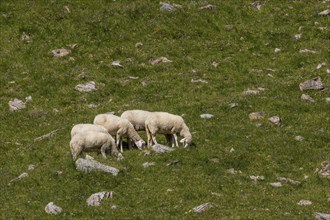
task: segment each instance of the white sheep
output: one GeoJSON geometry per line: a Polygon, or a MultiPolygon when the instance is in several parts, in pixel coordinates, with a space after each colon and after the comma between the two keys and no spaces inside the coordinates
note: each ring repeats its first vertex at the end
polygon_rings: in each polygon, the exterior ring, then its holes
{"type": "Polygon", "coordinates": [[[87,131],[97,131],[105,133],[108,133],[106,129],[102,126],[101,125],[87,124],[76,124],[71,130],[71,138],[77,134],[77,133],[81,133],[87,131]]]}
{"type": "Polygon", "coordinates": [[[119,159],[123,158],[121,154],[118,151],[115,144],[114,140],[109,133],[107,133],[96,131],[85,131],[76,134],[72,137],[70,143],[70,147],[72,155],[73,160],[77,160],[75,159],[84,151],[100,151],[103,157],[107,159],[106,152],[107,150],[111,149],[111,154],[115,156],[119,159]]]}
{"type": "Polygon", "coordinates": [[[141,150],[143,149],[145,145],[145,141],[142,139],[134,128],[132,124],[126,119],[124,119],[112,114],[98,114],[94,119],[94,124],[104,126],[111,135],[116,135],[116,144],[119,148],[120,145],[121,152],[123,152],[122,139],[122,137],[126,136],[130,139],[132,139],[137,147],[141,150]]]}
{"type": "MultiPolygon", "coordinates": [[[[153,112],[151,112],[143,110],[127,110],[121,114],[121,118],[127,119],[133,125],[135,130],[138,131],[145,131],[145,123],[148,118],[153,112]]],[[[174,146],[174,140],[176,140],[177,139],[176,134],[165,134],[164,133],[165,137],[172,147],[174,146]]],[[[130,145],[130,140],[129,142],[129,147],[130,145]]]]}
{"type": "MultiPolygon", "coordinates": [[[[148,142],[148,146],[152,146],[152,144],[157,144],[156,138],[156,134],[158,133],[163,134],[176,134],[181,136],[184,138],[179,142],[183,143],[183,146],[186,147],[192,142],[192,137],[190,132],[182,117],[172,114],[165,112],[153,112],[153,113],[149,115],[147,120],[145,122],[145,127],[148,139],[147,144],[148,142]]],[[[173,136],[175,140],[176,146],[178,146],[177,137],[173,136]]]]}

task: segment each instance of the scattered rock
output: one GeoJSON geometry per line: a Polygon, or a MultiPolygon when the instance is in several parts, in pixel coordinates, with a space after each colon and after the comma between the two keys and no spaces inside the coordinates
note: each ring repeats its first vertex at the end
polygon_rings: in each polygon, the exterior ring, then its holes
{"type": "Polygon", "coordinates": [[[31,164],[29,165],[28,166],[28,170],[31,171],[35,169],[35,165],[31,164]]]}
{"type": "Polygon", "coordinates": [[[263,119],[265,115],[265,113],[263,112],[253,112],[249,114],[249,119],[252,120],[256,120],[263,119]]]}
{"type": "Polygon", "coordinates": [[[300,200],[297,204],[301,206],[307,206],[312,205],[312,202],[308,200],[300,200]]]}
{"type": "Polygon", "coordinates": [[[301,100],[308,102],[314,102],[314,100],[311,96],[304,94],[301,95],[301,100]]]}
{"type": "Polygon", "coordinates": [[[330,178],[330,161],[325,161],[321,163],[321,167],[316,170],[320,176],[328,178],[330,178]]]}
{"type": "Polygon", "coordinates": [[[200,7],[199,9],[202,10],[206,10],[204,9],[211,10],[215,10],[216,8],[216,6],[211,4],[208,4],[208,5],[200,7]]]}
{"type": "Polygon", "coordinates": [[[251,7],[255,8],[259,10],[261,9],[261,3],[258,1],[251,3],[251,7]]]}
{"type": "Polygon", "coordinates": [[[176,10],[176,9],[172,4],[166,3],[160,3],[163,5],[160,7],[160,11],[170,11],[171,12],[176,10]]]}
{"type": "Polygon", "coordinates": [[[281,49],[279,48],[275,48],[274,52],[276,53],[281,52],[281,49]]]}
{"type": "Polygon", "coordinates": [[[129,76],[127,77],[130,79],[136,80],[134,79],[139,79],[139,77],[129,76]]]}
{"type": "Polygon", "coordinates": [[[315,213],[315,218],[318,220],[330,220],[330,214],[324,213],[315,213]]]}
{"type": "Polygon", "coordinates": [[[21,40],[24,41],[30,41],[31,39],[31,35],[24,32],[23,32],[21,36],[21,40]]]}
{"type": "Polygon", "coordinates": [[[260,93],[265,91],[267,89],[260,87],[256,88],[258,89],[250,89],[248,88],[247,90],[243,91],[243,95],[256,95],[260,94],[260,93]]]}
{"type": "Polygon", "coordinates": [[[135,45],[135,47],[139,47],[143,46],[143,43],[141,42],[137,42],[135,45]]]}
{"type": "Polygon", "coordinates": [[[299,87],[301,91],[308,90],[320,90],[324,89],[323,82],[322,84],[321,77],[317,76],[319,77],[316,77],[310,80],[308,80],[304,82],[299,84],[299,87]]]}
{"type": "Polygon", "coordinates": [[[255,182],[257,182],[259,180],[264,180],[265,179],[264,176],[250,176],[250,179],[254,181],[255,182]]]}
{"type": "Polygon", "coordinates": [[[269,184],[272,186],[275,187],[282,187],[282,186],[281,182],[274,182],[269,184]]]}
{"type": "Polygon", "coordinates": [[[203,204],[202,204],[194,208],[193,209],[194,212],[196,213],[200,213],[205,211],[213,207],[214,206],[210,203],[205,203],[203,204]]]}
{"type": "Polygon", "coordinates": [[[236,174],[238,172],[233,168],[231,168],[226,171],[231,174],[236,174]]]}
{"type": "Polygon", "coordinates": [[[160,58],[155,58],[150,60],[149,62],[153,65],[161,63],[168,63],[173,62],[165,57],[158,57],[160,58]]]}
{"type": "Polygon", "coordinates": [[[228,107],[229,105],[229,108],[233,108],[238,107],[238,103],[229,103],[228,107]]]}
{"type": "Polygon", "coordinates": [[[104,199],[112,199],[113,197],[113,191],[109,192],[103,191],[105,192],[100,192],[92,194],[87,200],[87,205],[90,206],[97,206],[101,205],[101,201],[104,199]]]}
{"type": "Polygon", "coordinates": [[[93,81],[89,81],[91,82],[87,82],[86,84],[79,84],[74,88],[77,90],[81,92],[90,92],[94,90],[96,90],[95,82],[93,81]]]}
{"type": "Polygon", "coordinates": [[[321,16],[328,15],[330,14],[330,9],[326,9],[326,10],[319,12],[318,15],[323,15],[321,16]]]}
{"type": "Polygon", "coordinates": [[[317,69],[319,69],[323,67],[324,66],[326,66],[326,63],[324,62],[319,64],[318,64],[316,68],[317,69]]]}
{"type": "Polygon", "coordinates": [[[307,49],[302,49],[298,52],[303,53],[310,53],[314,54],[318,53],[318,51],[307,49]]]}
{"type": "Polygon", "coordinates": [[[165,153],[173,151],[174,149],[164,145],[160,144],[154,144],[151,148],[154,152],[159,153],[165,153]]]}
{"type": "Polygon", "coordinates": [[[25,178],[29,176],[28,173],[25,172],[21,174],[17,177],[11,180],[10,181],[8,184],[9,185],[13,184],[12,183],[12,182],[25,178]]]}
{"type": "Polygon", "coordinates": [[[34,139],[35,142],[42,141],[40,140],[47,139],[53,137],[56,133],[62,130],[64,130],[64,128],[60,128],[62,129],[57,129],[46,134],[41,136],[34,139]]]}
{"type": "Polygon", "coordinates": [[[214,115],[210,114],[201,114],[200,117],[204,119],[208,119],[214,117],[214,115]]]}
{"type": "Polygon", "coordinates": [[[194,80],[196,79],[191,79],[191,82],[194,83],[208,83],[208,81],[207,80],[199,79],[194,80]]]}
{"type": "Polygon", "coordinates": [[[112,175],[116,176],[119,172],[120,171],[116,168],[109,166],[103,164],[96,161],[93,158],[89,157],[84,158],[86,159],[80,158],[75,162],[76,168],[79,171],[86,172],[101,171],[112,174],[112,175]]]}
{"type": "Polygon", "coordinates": [[[269,117],[268,120],[274,124],[276,125],[280,125],[281,124],[281,120],[279,116],[271,116],[273,117],[269,117]]]}
{"type": "Polygon", "coordinates": [[[303,136],[297,135],[299,136],[295,136],[294,138],[296,141],[300,141],[300,142],[304,140],[305,138],[303,136]]]}
{"type": "Polygon", "coordinates": [[[174,165],[180,163],[180,160],[175,160],[170,162],[166,165],[169,166],[174,165]]]}
{"type": "Polygon", "coordinates": [[[25,102],[24,102],[21,100],[15,98],[14,100],[10,100],[9,103],[10,111],[15,111],[26,108],[26,106],[25,102]]]}
{"type": "Polygon", "coordinates": [[[52,50],[52,52],[55,58],[56,57],[63,57],[68,55],[72,52],[70,50],[63,48],[59,49],[52,50]]]}
{"type": "Polygon", "coordinates": [[[71,12],[70,8],[68,7],[70,6],[64,6],[63,9],[64,9],[64,13],[70,14],[71,12]]]}
{"type": "Polygon", "coordinates": [[[293,185],[300,185],[301,183],[301,182],[293,180],[289,178],[281,177],[277,178],[277,180],[279,180],[281,182],[289,183],[293,185]]]}
{"type": "Polygon", "coordinates": [[[216,68],[217,66],[218,68],[219,63],[218,63],[215,61],[213,61],[211,65],[216,68]]]}
{"type": "Polygon", "coordinates": [[[143,162],[143,167],[146,168],[152,166],[153,166],[157,163],[153,162],[145,162],[144,164],[143,162]]]}
{"type": "Polygon", "coordinates": [[[295,33],[294,38],[297,40],[301,39],[302,35],[303,34],[296,34],[295,33]]]}
{"type": "Polygon", "coordinates": [[[120,61],[113,61],[111,64],[111,66],[123,68],[123,67],[120,63],[120,61]]]}
{"type": "Polygon", "coordinates": [[[61,213],[62,212],[62,208],[56,205],[52,202],[50,202],[46,205],[45,210],[45,212],[49,214],[52,214],[57,215],[61,213]]]}
{"type": "Polygon", "coordinates": [[[93,109],[91,108],[96,108],[100,105],[98,104],[92,103],[88,105],[89,106],[87,107],[93,109]]]}

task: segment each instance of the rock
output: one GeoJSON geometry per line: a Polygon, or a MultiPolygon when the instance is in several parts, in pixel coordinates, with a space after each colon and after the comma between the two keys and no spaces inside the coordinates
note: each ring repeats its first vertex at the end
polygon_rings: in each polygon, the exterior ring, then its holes
{"type": "Polygon", "coordinates": [[[297,40],[301,39],[302,35],[303,34],[296,34],[295,33],[294,38],[297,40]]]}
{"type": "Polygon", "coordinates": [[[31,39],[31,35],[24,32],[23,32],[21,36],[21,40],[24,41],[30,41],[31,39]]]}
{"type": "Polygon", "coordinates": [[[243,95],[256,95],[260,94],[260,93],[265,91],[267,89],[260,87],[256,88],[258,89],[250,89],[248,88],[247,90],[243,91],[243,95]]]}
{"type": "Polygon", "coordinates": [[[12,182],[25,178],[29,176],[28,173],[25,172],[21,174],[17,177],[9,181],[8,185],[10,186],[12,183],[12,182]]]}
{"type": "Polygon", "coordinates": [[[259,180],[264,180],[265,179],[264,176],[250,176],[250,179],[254,181],[255,182],[259,180]]]}
{"type": "Polygon", "coordinates": [[[323,67],[324,66],[326,66],[326,63],[324,62],[319,64],[318,64],[316,68],[317,69],[319,69],[323,67]]]}
{"type": "Polygon", "coordinates": [[[207,80],[199,79],[194,80],[196,79],[191,79],[191,82],[194,83],[208,83],[208,81],[207,80]]]}
{"type": "Polygon", "coordinates": [[[297,137],[296,135],[294,139],[297,141],[303,141],[305,138],[299,135],[297,137]]]}
{"type": "Polygon", "coordinates": [[[149,62],[153,65],[161,63],[168,63],[173,62],[165,57],[158,57],[160,58],[155,58],[150,60],[149,62]]]}
{"type": "Polygon", "coordinates": [[[274,124],[276,125],[280,125],[281,124],[281,120],[279,116],[271,116],[273,117],[269,117],[268,120],[274,124]]]}
{"type": "Polygon", "coordinates": [[[52,50],[53,55],[55,56],[53,57],[62,57],[66,56],[71,53],[71,51],[67,49],[63,48],[59,49],[52,50]]]}
{"type": "Polygon", "coordinates": [[[301,182],[293,180],[289,178],[281,177],[277,178],[277,180],[279,180],[281,182],[289,183],[293,185],[300,185],[301,183],[301,182]]]}
{"type": "Polygon", "coordinates": [[[330,161],[325,161],[321,163],[321,167],[318,170],[318,174],[323,177],[330,178],[330,161]]]}
{"type": "Polygon", "coordinates": [[[180,163],[180,160],[176,160],[172,161],[168,163],[167,162],[167,166],[175,165],[180,163]]]}
{"type": "Polygon", "coordinates": [[[200,7],[199,9],[201,10],[205,10],[205,9],[209,10],[213,10],[216,9],[216,6],[211,4],[208,4],[208,5],[200,7]]]}
{"type": "Polygon", "coordinates": [[[216,68],[219,67],[217,66],[220,64],[215,61],[213,61],[211,65],[216,68]]]}
{"type": "Polygon", "coordinates": [[[303,53],[310,53],[314,54],[318,53],[318,51],[307,49],[302,49],[298,52],[303,53]]]}
{"type": "Polygon", "coordinates": [[[320,90],[324,89],[323,82],[322,84],[321,77],[317,76],[319,77],[316,77],[310,80],[306,80],[305,82],[299,84],[299,87],[301,91],[308,90],[320,90]]]}
{"type": "Polygon", "coordinates": [[[9,103],[10,111],[15,111],[26,108],[26,106],[25,102],[24,102],[21,100],[15,98],[14,100],[10,100],[9,103]]]}
{"type": "Polygon", "coordinates": [[[35,165],[31,164],[29,165],[28,166],[28,170],[31,171],[35,169],[35,165]]]}
{"type": "Polygon", "coordinates": [[[276,53],[281,52],[281,49],[279,48],[275,48],[274,52],[276,53]]]}
{"type": "Polygon", "coordinates": [[[238,107],[238,103],[229,103],[228,106],[229,108],[233,108],[238,107]]]}
{"type": "Polygon", "coordinates": [[[176,9],[172,4],[166,3],[162,3],[162,6],[160,7],[160,11],[170,11],[171,12],[176,10],[176,9]]]}
{"type": "Polygon", "coordinates": [[[318,220],[330,220],[330,214],[325,213],[321,213],[317,212],[316,214],[315,212],[315,218],[318,220]]]}
{"type": "Polygon", "coordinates": [[[100,192],[92,194],[87,200],[87,202],[86,200],[88,206],[97,206],[101,205],[101,201],[104,199],[112,199],[113,197],[113,192],[109,192],[103,191],[105,192],[100,192]]]}
{"type": "Polygon", "coordinates": [[[275,187],[282,187],[282,186],[281,182],[274,182],[269,184],[272,186],[275,187]]]}
{"type": "Polygon", "coordinates": [[[143,162],[143,167],[146,168],[152,166],[153,166],[157,163],[153,162],[145,162],[144,164],[143,162]]]}
{"type": "Polygon", "coordinates": [[[321,16],[328,15],[330,14],[330,9],[325,9],[327,10],[324,10],[318,13],[318,15],[323,15],[321,16]]]}
{"type": "Polygon", "coordinates": [[[261,9],[261,3],[258,1],[251,3],[251,7],[255,8],[259,10],[261,9]]]}
{"type": "Polygon", "coordinates": [[[160,144],[154,144],[151,148],[154,152],[159,153],[165,153],[173,151],[174,149],[164,145],[160,144]]]}
{"type": "Polygon", "coordinates": [[[139,47],[143,46],[143,43],[141,42],[137,42],[135,45],[135,47],[139,47]]]}
{"type": "Polygon", "coordinates": [[[80,158],[75,162],[76,168],[79,171],[85,172],[102,171],[108,173],[109,173],[115,176],[118,174],[119,170],[116,168],[109,166],[103,164],[98,162],[92,158],[86,158],[88,157],[84,158],[86,159],[80,158]]]}
{"type": "Polygon", "coordinates": [[[50,202],[46,205],[45,210],[45,212],[49,214],[52,214],[57,215],[61,213],[62,212],[62,208],[56,205],[52,202],[50,202]]]}
{"type": "Polygon", "coordinates": [[[304,94],[301,95],[301,100],[308,102],[314,102],[314,100],[311,96],[304,94]]]}
{"type": "Polygon", "coordinates": [[[301,206],[307,206],[312,205],[312,202],[308,200],[300,200],[297,204],[301,206]]]}
{"type": "Polygon", "coordinates": [[[226,171],[231,174],[236,174],[238,172],[233,168],[231,168],[226,171]]]}
{"type": "Polygon", "coordinates": [[[263,112],[253,112],[249,114],[249,119],[252,120],[256,120],[263,119],[265,115],[265,113],[263,112]]]}
{"type": "Polygon", "coordinates": [[[85,83],[87,84],[79,84],[74,88],[77,90],[81,92],[90,92],[94,90],[96,90],[95,83],[94,81],[90,81],[90,82],[85,83]]]}
{"type": "Polygon", "coordinates": [[[205,211],[213,207],[214,206],[210,203],[205,203],[203,204],[202,204],[194,208],[193,209],[194,212],[196,213],[200,213],[205,211]]]}
{"type": "Polygon", "coordinates": [[[120,61],[113,61],[111,64],[111,66],[123,68],[123,67],[120,63],[120,61]]]}
{"type": "Polygon", "coordinates": [[[210,114],[201,114],[200,117],[204,119],[208,119],[214,117],[214,115],[210,114]]]}

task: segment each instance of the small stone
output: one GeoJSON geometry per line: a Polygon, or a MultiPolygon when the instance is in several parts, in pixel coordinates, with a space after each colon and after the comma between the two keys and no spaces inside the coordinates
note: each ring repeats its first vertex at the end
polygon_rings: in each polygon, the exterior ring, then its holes
{"type": "Polygon", "coordinates": [[[79,84],[74,88],[77,90],[81,92],[90,92],[96,90],[95,82],[93,81],[89,81],[91,82],[88,82],[84,84],[79,84]]]}
{"type": "Polygon", "coordinates": [[[233,168],[231,168],[226,171],[231,174],[236,174],[238,172],[233,168]]]}
{"type": "Polygon", "coordinates": [[[52,214],[57,215],[61,213],[62,212],[62,208],[56,205],[52,202],[51,202],[47,204],[45,208],[45,212],[49,214],[52,214]]]}
{"type": "Polygon", "coordinates": [[[28,166],[28,170],[31,171],[35,169],[35,165],[31,164],[29,165],[28,166]]]}
{"type": "Polygon", "coordinates": [[[265,179],[264,176],[250,176],[250,179],[254,181],[255,182],[258,180],[264,180],[265,179]]]}
{"type": "Polygon", "coordinates": [[[302,183],[300,182],[295,180],[289,179],[291,178],[280,177],[276,179],[279,180],[281,182],[289,183],[293,185],[299,185],[302,183]]]}
{"type": "Polygon", "coordinates": [[[141,42],[137,42],[135,45],[135,47],[139,47],[143,46],[143,43],[141,42]]]}
{"type": "Polygon", "coordinates": [[[229,108],[233,108],[238,107],[238,103],[231,103],[227,106],[229,106],[229,108]]]}
{"type": "Polygon", "coordinates": [[[294,138],[296,141],[300,141],[300,142],[304,140],[305,138],[303,136],[297,135],[299,136],[295,136],[294,138]]]}
{"type": "Polygon", "coordinates": [[[323,63],[318,64],[316,68],[317,69],[319,69],[323,67],[324,66],[326,66],[326,63],[323,62],[323,63]]]}
{"type": "Polygon", "coordinates": [[[310,53],[314,54],[318,53],[318,51],[307,49],[302,49],[298,52],[303,53],[310,53]]]}
{"type": "Polygon", "coordinates": [[[248,88],[247,90],[243,91],[243,95],[256,95],[260,94],[260,93],[265,91],[266,89],[262,87],[258,87],[257,89],[250,89],[248,88]]]}
{"type": "Polygon", "coordinates": [[[330,220],[330,214],[324,213],[315,213],[315,218],[318,220],[330,220]]]}
{"type": "Polygon", "coordinates": [[[219,64],[220,63],[218,63],[215,61],[213,61],[212,64],[213,67],[217,68],[219,64]]]}
{"type": "Polygon", "coordinates": [[[311,96],[304,94],[301,95],[301,100],[308,102],[314,102],[314,100],[311,96]]]}
{"type": "Polygon", "coordinates": [[[90,109],[96,108],[100,105],[98,104],[96,104],[92,103],[88,105],[88,108],[92,108],[90,109]]]}
{"type": "Polygon", "coordinates": [[[193,83],[208,83],[208,81],[207,80],[199,79],[195,79],[197,80],[193,79],[190,81],[193,83]]]}
{"type": "Polygon", "coordinates": [[[70,50],[63,48],[59,49],[52,50],[52,52],[55,58],[56,57],[63,57],[68,55],[72,52],[70,50]]]}
{"type": "Polygon", "coordinates": [[[326,103],[330,103],[330,97],[326,97],[328,98],[325,98],[326,103]]]}
{"type": "Polygon", "coordinates": [[[281,49],[279,48],[275,48],[274,52],[276,53],[281,52],[281,49]]]}
{"type": "Polygon", "coordinates": [[[113,61],[111,64],[111,66],[123,68],[123,67],[120,63],[120,61],[113,61]]]}
{"type": "Polygon", "coordinates": [[[321,16],[328,15],[330,14],[330,9],[326,9],[326,10],[319,12],[318,15],[323,15],[321,16]]]}
{"type": "Polygon", "coordinates": [[[203,204],[198,206],[194,208],[193,209],[194,212],[196,213],[200,213],[205,211],[213,207],[214,206],[210,203],[205,203],[203,204]]]}
{"type": "Polygon", "coordinates": [[[24,32],[23,32],[21,36],[21,40],[26,41],[30,41],[31,40],[31,36],[28,34],[24,32]]]}
{"type": "Polygon", "coordinates": [[[281,124],[281,120],[279,116],[271,116],[273,117],[269,117],[268,120],[274,124],[276,125],[280,125],[281,124]]]}
{"type": "Polygon", "coordinates": [[[301,91],[308,90],[320,90],[324,89],[323,82],[322,84],[321,77],[317,76],[319,77],[312,78],[314,79],[307,80],[304,82],[299,84],[299,87],[301,91]]]}
{"type": "Polygon", "coordinates": [[[265,113],[263,112],[253,112],[249,114],[249,119],[252,120],[256,120],[263,119],[265,115],[265,113]]]}
{"type": "Polygon", "coordinates": [[[201,10],[205,10],[205,9],[209,10],[213,10],[217,8],[216,7],[215,5],[208,4],[208,5],[200,7],[199,9],[201,10]]]}
{"type": "Polygon", "coordinates": [[[153,166],[157,163],[153,162],[145,162],[144,164],[143,162],[143,167],[146,168],[152,166],[153,166]]]}
{"type": "Polygon", "coordinates": [[[236,149],[232,148],[228,151],[231,153],[233,153],[235,150],[236,149]]]}
{"type": "Polygon", "coordinates": [[[261,9],[261,3],[258,1],[251,3],[251,5],[254,9],[255,8],[259,10],[261,9]]]}
{"type": "Polygon", "coordinates": [[[99,206],[101,205],[101,201],[104,199],[111,199],[113,198],[113,194],[112,190],[111,192],[107,192],[103,191],[105,192],[100,192],[92,194],[87,200],[87,202],[86,200],[88,206],[99,206]]]}
{"type": "Polygon", "coordinates": [[[160,7],[160,11],[170,11],[171,12],[176,10],[174,6],[168,3],[162,3],[162,6],[160,7]]]}
{"type": "Polygon", "coordinates": [[[172,61],[165,57],[158,57],[160,58],[155,58],[150,60],[149,62],[153,65],[161,63],[168,63],[172,62],[172,61]]]}
{"type": "Polygon", "coordinates": [[[282,183],[280,182],[274,182],[269,184],[272,186],[275,187],[282,187],[282,183]]]}
{"type": "Polygon", "coordinates": [[[325,161],[321,163],[321,166],[318,172],[320,176],[328,178],[330,178],[330,161],[325,161]]]}
{"type": "Polygon", "coordinates": [[[10,111],[15,111],[20,110],[26,108],[26,103],[21,100],[15,98],[14,100],[10,100],[9,103],[10,111]]]}
{"type": "Polygon", "coordinates": [[[211,114],[201,114],[200,117],[204,119],[209,119],[215,116],[211,114]]]}
{"type": "Polygon", "coordinates": [[[312,202],[308,200],[300,200],[297,204],[301,206],[307,206],[312,205],[312,202]]]}
{"type": "Polygon", "coordinates": [[[295,33],[294,38],[297,40],[301,39],[302,35],[303,34],[296,34],[295,33]]]}

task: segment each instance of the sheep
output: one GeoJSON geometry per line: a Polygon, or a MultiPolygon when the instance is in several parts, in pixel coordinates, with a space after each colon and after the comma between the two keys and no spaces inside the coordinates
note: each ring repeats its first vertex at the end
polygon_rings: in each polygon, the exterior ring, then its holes
{"type": "Polygon", "coordinates": [[[108,133],[106,129],[102,126],[101,125],[87,124],[76,124],[71,130],[71,138],[77,134],[77,133],[81,133],[87,131],[97,131],[105,133],[108,133]]]}
{"type": "MultiPolygon", "coordinates": [[[[183,139],[179,141],[182,143],[185,148],[192,142],[192,137],[190,132],[182,117],[172,114],[165,112],[152,112],[154,113],[150,114],[145,122],[145,127],[148,139],[147,142],[150,147],[153,143],[157,144],[156,138],[156,134],[158,133],[163,134],[177,134],[183,137],[183,139]]],[[[176,145],[177,146],[178,146],[177,139],[175,135],[174,137],[176,145]]]]}
{"type": "Polygon", "coordinates": [[[120,145],[121,152],[123,152],[122,139],[123,136],[127,136],[128,138],[133,140],[137,147],[141,150],[143,149],[145,145],[145,141],[142,139],[134,128],[132,124],[126,119],[121,118],[118,116],[111,114],[98,114],[94,119],[94,124],[104,126],[111,135],[116,135],[116,144],[118,148],[120,145]]]}
{"type": "Polygon", "coordinates": [[[116,148],[114,140],[109,133],[107,133],[96,131],[91,131],[93,130],[89,131],[84,131],[76,134],[72,137],[70,143],[70,147],[73,161],[74,160],[76,160],[79,155],[84,151],[96,151],[100,150],[100,151],[102,155],[105,159],[107,158],[106,151],[110,149],[110,145],[111,147],[111,153],[119,159],[123,159],[122,155],[118,152],[117,148],[116,148]]]}
{"type": "MultiPolygon", "coordinates": [[[[138,131],[145,131],[145,122],[148,118],[149,115],[153,113],[148,111],[142,110],[127,110],[121,114],[121,118],[127,119],[130,123],[131,122],[134,127],[135,130],[138,131]]],[[[164,134],[167,141],[169,143],[174,147],[174,142],[175,141],[172,141],[177,139],[176,134],[164,134]]],[[[129,142],[129,147],[130,145],[130,140],[129,142]]]]}

